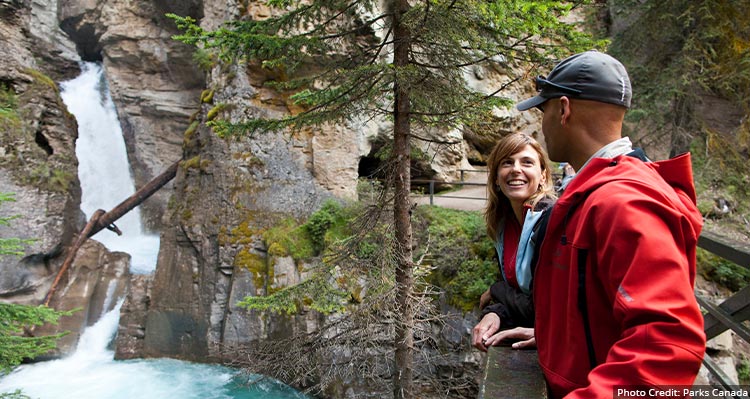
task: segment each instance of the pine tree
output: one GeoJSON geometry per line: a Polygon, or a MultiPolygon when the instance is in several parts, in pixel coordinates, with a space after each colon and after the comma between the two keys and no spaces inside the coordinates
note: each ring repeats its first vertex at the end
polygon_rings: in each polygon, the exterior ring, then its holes
{"type": "Polygon", "coordinates": [[[55,349],[57,340],[68,333],[62,333],[45,336],[31,336],[25,335],[26,329],[35,326],[40,326],[46,323],[56,324],[60,316],[70,314],[70,312],[59,312],[43,305],[33,306],[4,303],[0,303],[0,372],[7,372],[27,359],[31,359],[55,349]]]}
{"type": "Polygon", "coordinates": [[[578,50],[604,46],[593,41],[574,26],[561,22],[561,17],[589,1],[435,0],[412,2],[405,0],[386,0],[383,10],[378,8],[380,2],[369,0],[270,0],[266,3],[274,10],[271,17],[255,20],[249,18],[231,22],[213,31],[203,30],[193,18],[171,15],[183,32],[177,39],[215,54],[220,60],[252,63],[273,72],[278,78],[266,84],[287,94],[304,111],[278,119],[258,118],[234,123],[215,119],[209,123],[220,136],[241,137],[264,131],[300,128],[336,122],[389,118],[393,124],[393,139],[390,149],[390,173],[386,186],[393,189],[393,205],[396,300],[399,315],[395,328],[395,370],[393,374],[394,398],[414,398],[413,361],[415,311],[410,192],[411,184],[410,167],[413,142],[427,129],[468,129],[478,134],[493,132],[493,111],[513,103],[502,95],[502,90],[523,78],[531,70],[520,66],[546,64],[578,50]],[[511,81],[489,94],[475,91],[467,86],[465,74],[474,66],[499,62],[507,65],[510,73],[518,71],[511,81]]]}

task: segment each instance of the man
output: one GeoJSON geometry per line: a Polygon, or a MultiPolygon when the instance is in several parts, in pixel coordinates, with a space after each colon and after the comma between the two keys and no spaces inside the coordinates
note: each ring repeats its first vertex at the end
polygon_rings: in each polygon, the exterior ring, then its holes
{"type": "Polygon", "coordinates": [[[533,297],[536,308],[535,336],[540,362],[553,398],[612,398],[616,386],[642,386],[692,385],[705,352],[703,318],[694,296],[696,242],[702,226],[702,218],[696,207],[689,153],[667,161],[649,162],[640,150],[633,151],[629,138],[621,138],[623,119],[631,100],[631,86],[625,67],[611,56],[594,50],[574,55],[560,62],[547,77],[536,77],[538,95],[518,104],[517,108],[522,111],[535,107],[543,112],[542,128],[550,160],[569,163],[578,173],[567,184],[561,197],[551,210],[534,275],[533,297]]]}

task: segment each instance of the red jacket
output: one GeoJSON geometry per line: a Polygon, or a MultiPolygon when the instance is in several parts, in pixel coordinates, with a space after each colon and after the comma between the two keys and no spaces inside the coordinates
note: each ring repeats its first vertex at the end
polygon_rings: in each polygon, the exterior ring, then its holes
{"type": "Polygon", "coordinates": [[[702,217],[696,207],[690,156],[686,154],[672,160],[649,163],[627,156],[593,159],[570,183],[553,209],[541,248],[534,279],[533,295],[536,308],[536,337],[540,363],[551,390],[551,398],[613,398],[613,386],[692,385],[701,364],[705,349],[703,318],[694,295],[696,243],[702,226],[702,217]],[[579,307],[579,276],[584,276],[585,310],[579,307]],[[590,330],[590,349],[583,321],[586,313],[590,330]],[[586,272],[579,273],[579,259],[586,272]]]}

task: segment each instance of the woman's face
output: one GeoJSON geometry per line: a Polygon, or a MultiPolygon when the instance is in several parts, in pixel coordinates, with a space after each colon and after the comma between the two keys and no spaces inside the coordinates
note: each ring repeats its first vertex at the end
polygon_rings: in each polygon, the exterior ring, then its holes
{"type": "Polygon", "coordinates": [[[510,200],[511,204],[521,205],[537,191],[544,178],[538,153],[534,149],[531,145],[526,145],[522,150],[500,161],[497,173],[497,179],[496,183],[504,195],[510,200]]]}

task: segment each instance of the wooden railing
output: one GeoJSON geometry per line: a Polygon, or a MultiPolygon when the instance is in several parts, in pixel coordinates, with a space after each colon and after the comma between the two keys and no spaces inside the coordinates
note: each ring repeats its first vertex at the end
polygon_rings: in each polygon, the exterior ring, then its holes
{"type": "Polygon", "coordinates": [[[505,346],[489,347],[480,384],[479,399],[547,399],[546,384],[539,364],[536,350],[518,350],[505,346]]]}
{"type": "MultiPolygon", "coordinates": [[[[487,200],[486,193],[481,197],[456,195],[450,193],[444,194],[437,194],[435,189],[436,185],[455,186],[467,186],[486,187],[486,183],[467,182],[465,179],[467,173],[474,173],[487,174],[486,170],[479,169],[475,170],[469,169],[459,169],[460,175],[460,181],[455,182],[419,179],[410,180],[413,185],[427,186],[427,191],[421,195],[429,197],[429,204],[434,206],[435,202],[434,199],[437,197],[441,198],[454,199],[476,200],[485,201],[487,200]]],[[[562,175],[558,173],[553,173],[552,176],[555,181],[562,178],[562,175]]]]}
{"type": "MultiPolygon", "coordinates": [[[[746,342],[750,342],[750,331],[744,322],[750,319],[750,286],[746,286],[725,300],[720,305],[715,305],[706,298],[696,296],[701,307],[707,312],[704,316],[704,330],[708,339],[714,338],[728,329],[733,331],[746,342]]],[[[745,268],[750,269],[750,245],[716,235],[709,232],[702,232],[698,242],[698,246],[710,252],[745,268]]],[[[726,390],[734,392],[731,388],[735,383],[724,373],[710,357],[706,355],[703,362],[707,369],[726,390]]],[[[744,398],[739,396],[733,396],[737,398],[744,398]]]]}
{"type": "MultiPolygon", "coordinates": [[[[429,204],[434,206],[434,200],[436,196],[435,189],[436,184],[450,185],[469,186],[486,186],[485,183],[457,182],[438,182],[434,180],[412,180],[412,183],[417,184],[427,184],[428,190],[424,195],[429,197],[429,204]]],[[[440,194],[439,197],[442,198],[456,199],[475,200],[487,201],[486,195],[485,197],[459,196],[448,194],[440,194]]]]}
{"type": "MultiPolygon", "coordinates": [[[[434,206],[434,201],[436,194],[435,189],[436,185],[457,186],[470,186],[485,187],[487,183],[481,183],[467,182],[465,181],[467,173],[477,173],[486,174],[487,170],[477,169],[459,169],[460,175],[460,181],[456,182],[449,182],[432,180],[416,179],[410,180],[413,185],[427,185],[427,192],[422,195],[429,196],[429,204],[434,206]]],[[[440,198],[474,200],[486,201],[487,199],[486,195],[480,197],[453,195],[449,193],[439,195],[440,198]]]]}

